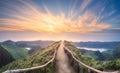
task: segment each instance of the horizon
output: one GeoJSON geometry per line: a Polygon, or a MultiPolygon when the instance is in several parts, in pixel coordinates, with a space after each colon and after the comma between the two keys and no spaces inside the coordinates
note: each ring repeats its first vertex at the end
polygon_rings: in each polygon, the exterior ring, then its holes
{"type": "Polygon", "coordinates": [[[64,40],[77,41],[75,42],[82,41],[104,41],[102,42],[109,41],[120,41],[120,37],[119,39],[120,33],[120,9],[119,4],[120,6],[120,1],[112,0],[102,0],[98,1],[94,0],[16,0],[10,0],[12,1],[6,0],[0,0],[0,11],[1,9],[0,16],[0,41],[11,40],[17,41],[24,40],[28,41],[37,40],[54,40],[52,41],[64,40]]]}
{"type": "MultiPolygon", "coordinates": [[[[1,42],[9,41],[18,42],[23,41],[27,42],[38,41],[56,41],[54,42],[59,41],[61,40],[43,40],[37,39],[39,40],[6,40],[0,41],[1,42]]],[[[73,41],[69,40],[65,40],[63,41],[75,42],[120,42],[120,41],[73,41]]]]}

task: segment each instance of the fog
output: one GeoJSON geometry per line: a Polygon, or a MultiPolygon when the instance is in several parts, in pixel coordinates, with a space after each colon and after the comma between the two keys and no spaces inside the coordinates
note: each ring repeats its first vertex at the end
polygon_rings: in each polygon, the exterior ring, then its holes
{"type": "Polygon", "coordinates": [[[83,49],[93,51],[98,51],[103,52],[109,50],[106,48],[94,48],[82,47],[76,47],[79,49],[83,49]]]}

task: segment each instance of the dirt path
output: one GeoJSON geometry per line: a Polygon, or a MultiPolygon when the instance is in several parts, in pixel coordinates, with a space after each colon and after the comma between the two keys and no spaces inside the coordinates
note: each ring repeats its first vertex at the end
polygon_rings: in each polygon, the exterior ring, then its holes
{"type": "Polygon", "coordinates": [[[59,48],[58,49],[56,59],[56,68],[57,66],[56,70],[57,69],[55,73],[75,73],[73,69],[70,65],[68,57],[64,50],[64,41],[62,41],[59,48]]]}

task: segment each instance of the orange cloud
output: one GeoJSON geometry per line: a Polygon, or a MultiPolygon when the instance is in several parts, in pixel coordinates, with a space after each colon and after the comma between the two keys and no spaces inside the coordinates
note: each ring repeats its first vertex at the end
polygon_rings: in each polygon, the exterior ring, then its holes
{"type": "MultiPolygon", "coordinates": [[[[49,9],[45,5],[44,7],[47,13],[42,13],[34,4],[30,2],[31,3],[22,0],[21,2],[25,5],[24,7],[16,6],[12,5],[12,7],[14,7],[19,13],[12,11],[12,14],[8,16],[12,17],[11,19],[9,18],[1,19],[0,17],[0,24],[3,24],[7,26],[9,26],[12,28],[4,27],[0,27],[0,30],[17,31],[21,31],[30,30],[39,32],[54,33],[69,32],[84,33],[96,31],[99,31],[103,29],[109,28],[109,25],[105,23],[98,23],[95,15],[89,12],[84,13],[82,16],[78,17],[79,18],[75,20],[70,17],[73,16],[73,14],[69,17],[67,19],[64,14],[65,13],[61,13],[61,15],[55,15],[51,13],[49,9]],[[22,14],[19,14],[20,13],[22,14]]],[[[84,7],[81,7],[81,9],[86,7],[87,6],[90,1],[91,0],[87,0],[89,1],[87,4],[85,1],[84,7]]]]}
{"type": "Polygon", "coordinates": [[[12,27],[14,28],[10,27],[0,27],[0,31],[4,31],[2,30],[7,31],[24,31],[24,29],[20,28],[16,28],[12,27]]]}

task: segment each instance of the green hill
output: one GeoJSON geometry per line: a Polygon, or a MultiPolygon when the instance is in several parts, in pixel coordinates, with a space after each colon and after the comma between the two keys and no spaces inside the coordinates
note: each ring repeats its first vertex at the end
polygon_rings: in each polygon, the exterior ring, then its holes
{"type": "Polygon", "coordinates": [[[1,43],[2,47],[4,47],[15,59],[19,59],[25,57],[27,54],[28,56],[28,50],[26,49],[24,48],[26,47],[18,46],[14,41],[8,40],[6,41],[5,41],[1,43]]]}
{"type": "MultiPolygon", "coordinates": [[[[24,58],[13,62],[5,66],[0,69],[0,73],[7,70],[16,69],[21,69],[30,67],[39,66],[44,64],[50,60],[51,59],[52,59],[55,49],[56,48],[59,46],[60,42],[56,42],[50,46],[47,47],[47,48],[40,50],[36,52],[31,55],[28,56],[24,58]]],[[[104,71],[110,71],[119,70],[120,68],[120,59],[105,61],[97,61],[89,57],[82,55],[82,54],[79,50],[78,48],[77,48],[69,42],[65,41],[65,46],[69,49],[71,50],[75,57],[82,61],[84,63],[94,68],[104,71]]],[[[46,67],[41,69],[35,70],[28,72],[24,72],[27,73],[54,73],[55,69],[55,62],[53,62],[46,67]]],[[[88,71],[88,69],[80,67],[80,69],[83,69],[84,71],[88,71]]],[[[77,64],[78,65],[77,63],[73,62],[73,65],[77,64]]],[[[86,73],[90,73],[88,72],[83,72],[86,73]]]]}
{"type": "Polygon", "coordinates": [[[22,47],[15,45],[16,44],[10,45],[4,45],[3,43],[2,47],[4,47],[8,52],[12,54],[12,55],[15,59],[19,59],[25,57],[27,54],[28,56],[28,50],[22,47]]]}
{"type": "MultiPolygon", "coordinates": [[[[52,45],[47,47],[47,48],[40,50],[36,52],[31,55],[28,56],[24,58],[13,62],[5,66],[0,69],[0,73],[6,70],[15,69],[21,69],[31,67],[38,66],[44,64],[50,60],[53,56],[55,49],[59,44],[59,42],[57,42],[53,44],[52,45]]],[[[48,73],[53,73],[54,69],[54,64],[50,64],[47,68],[48,69],[37,70],[32,72],[32,73],[36,73],[41,72],[45,73],[46,70],[48,73]]],[[[29,71],[28,73],[30,73],[29,71]]]]}
{"type": "Polygon", "coordinates": [[[0,45],[0,67],[1,67],[13,61],[14,59],[11,54],[0,45]]]}
{"type": "Polygon", "coordinates": [[[120,59],[111,60],[105,61],[97,61],[94,59],[93,58],[82,55],[82,53],[78,51],[80,50],[78,49],[73,45],[69,42],[65,41],[65,46],[67,47],[73,52],[76,57],[84,63],[94,68],[98,69],[102,71],[111,71],[120,70],[120,59]]]}

